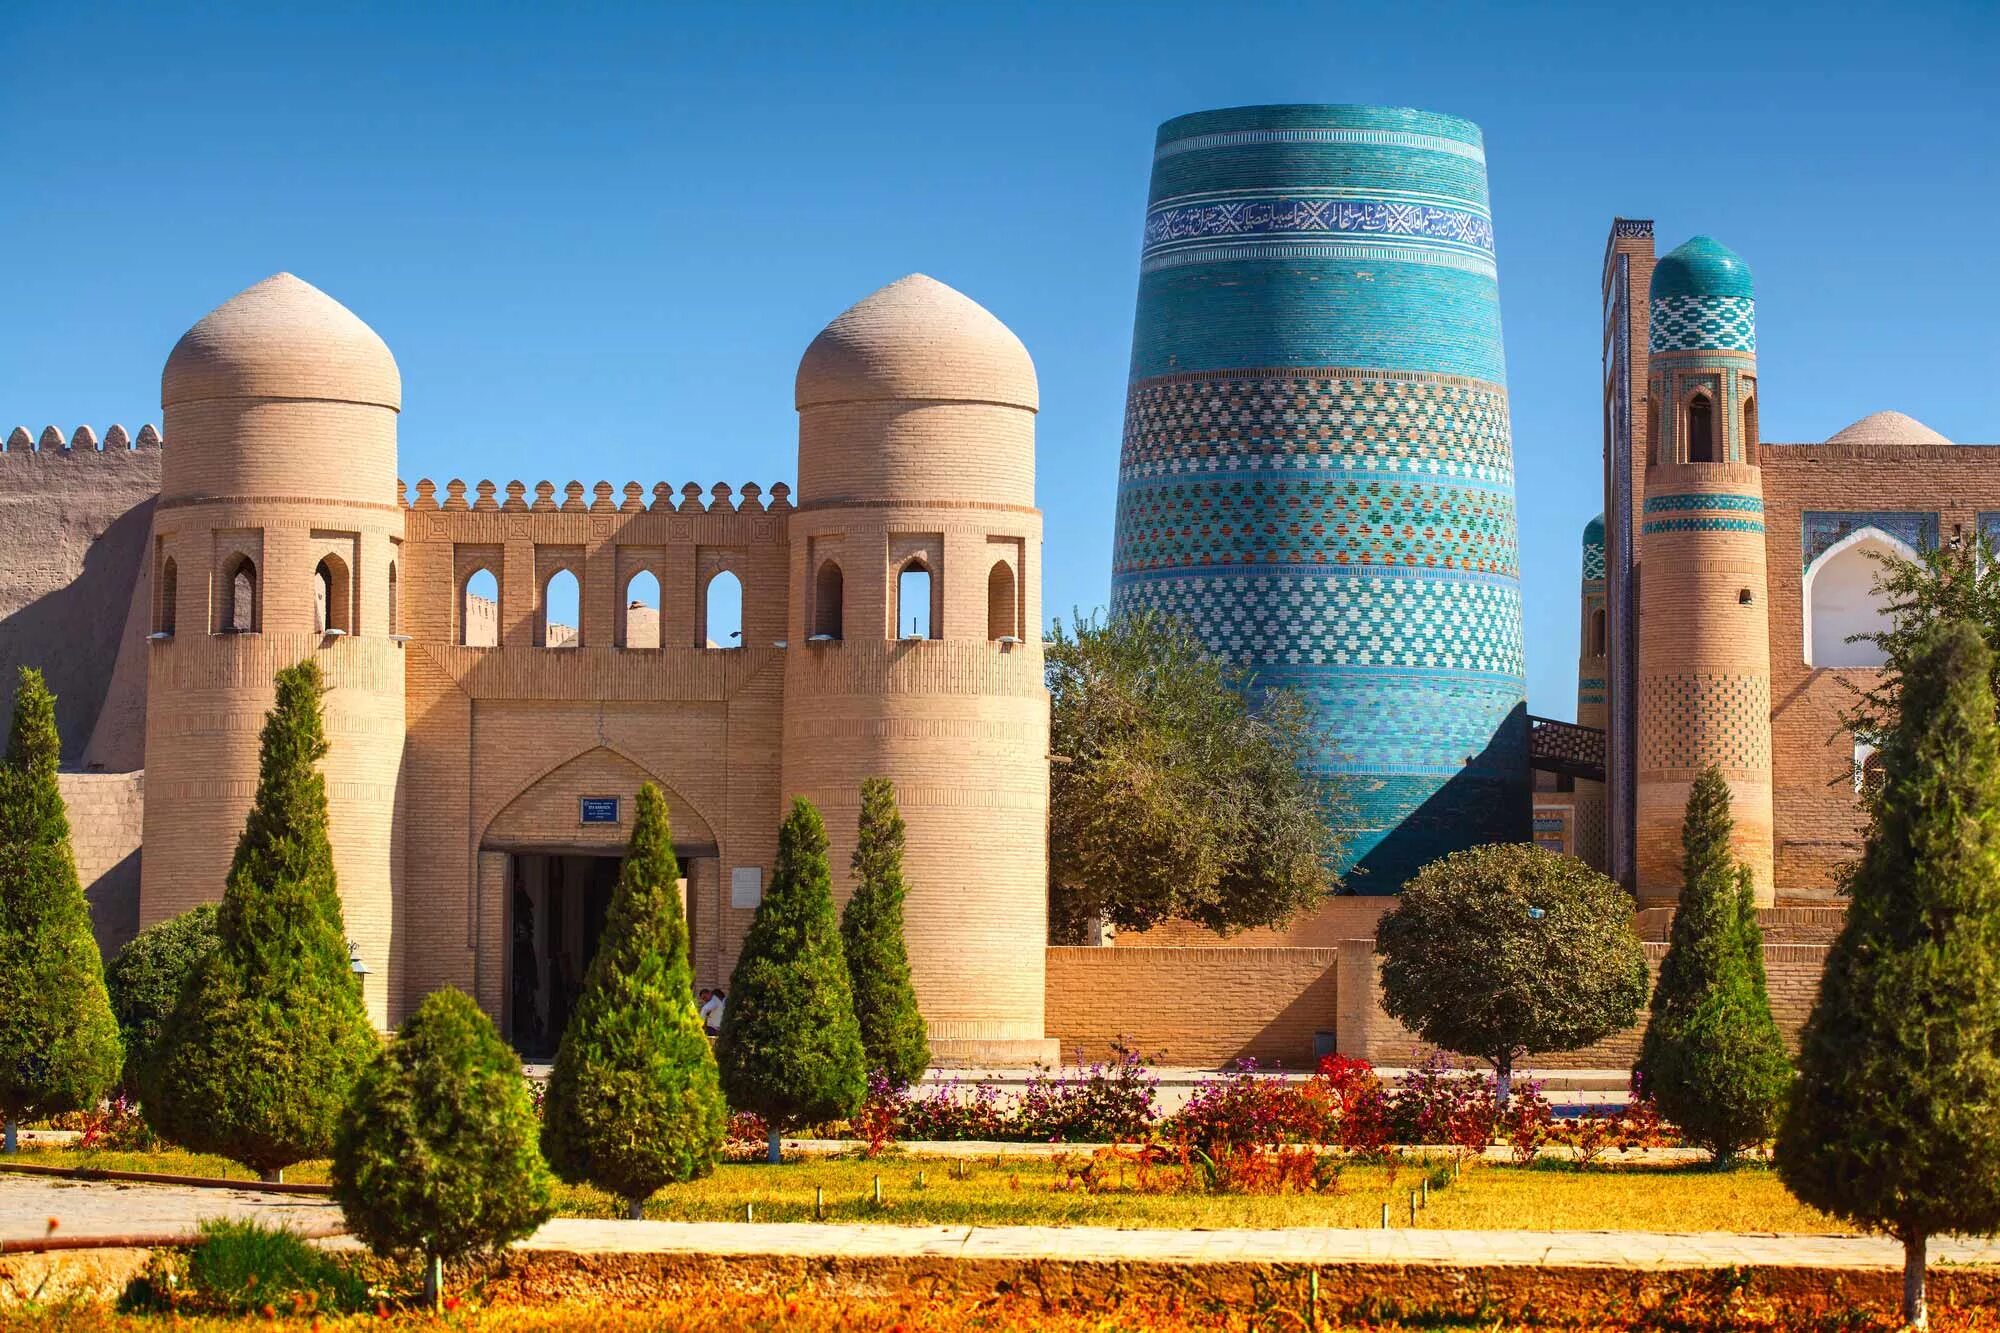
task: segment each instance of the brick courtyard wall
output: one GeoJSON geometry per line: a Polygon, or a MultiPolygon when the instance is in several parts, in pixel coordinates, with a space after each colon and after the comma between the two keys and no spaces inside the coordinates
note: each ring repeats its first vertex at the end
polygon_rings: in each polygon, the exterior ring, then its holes
{"type": "Polygon", "coordinates": [[[1300,1070],[1313,1066],[1316,1033],[1333,1033],[1337,1010],[1338,948],[1226,947],[1102,948],[1058,946],[1048,949],[1047,1025],[1049,1035],[1060,1042],[1063,1058],[1104,1059],[1122,1036],[1145,1057],[1174,1065],[1220,1066],[1243,1057],[1300,1070]]]}

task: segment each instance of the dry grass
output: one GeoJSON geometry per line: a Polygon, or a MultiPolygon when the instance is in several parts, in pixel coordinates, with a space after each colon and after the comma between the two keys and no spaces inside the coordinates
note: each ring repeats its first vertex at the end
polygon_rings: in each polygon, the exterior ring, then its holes
{"type": "MultiPolygon", "coordinates": [[[[647,1204],[648,1218],[689,1221],[743,1221],[747,1204],[756,1223],[814,1221],[817,1188],[825,1221],[960,1225],[1084,1225],[1129,1228],[1377,1227],[1386,1202],[1394,1226],[1409,1225],[1408,1198],[1426,1172],[1409,1162],[1394,1172],[1373,1163],[1348,1166],[1336,1192],[1279,1195],[1144,1191],[1133,1168],[1108,1173],[1108,1188],[1091,1193],[1066,1183],[1063,1163],[1042,1159],[989,1157],[966,1162],[967,1178],[954,1180],[951,1161],[891,1154],[878,1160],[808,1159],[779,1165],[724,1164],[708,1179],[663,1190],[647,1204]],[[879,1175],[884,1202],[873,1202],[874,1181],[879,1175]]],[[[1720,1172],[1701,1167],[1528,1167],[1476,1162],[1455,1185],[1433,1191],[1416,1225],[1440,1229],[1610,1230],[1840,1233],[1848,1228],[1792,1199],[1769,1167],[1751,1164],[1720,1172]]],[[[221,1159],[175,1151],[151,1153],[83,1152],[71,1149],[27,1149],[19,1160],[52,1164],[248,1178],[250,1173],[221,1159]]],[[[562,1187],[559,1211],[572,1216],[623,1216],[619,1203],[590,1187],[562,1187]]],[[[325,1181],[327,1164],[318,1161],[287,1171],[288,1181],[325,1181]]]]}

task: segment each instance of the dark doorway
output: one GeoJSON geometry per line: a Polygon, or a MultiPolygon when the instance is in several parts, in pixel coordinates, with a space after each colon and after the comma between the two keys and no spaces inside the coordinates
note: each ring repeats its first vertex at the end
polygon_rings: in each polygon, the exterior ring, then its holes
{"type": "Polygon", "coordinates": [[[509,1031],[515,1047],[528,1059],[551,1059],[572,1012],[601,935],[621,864],[619,856],[555,853],[515,853],[509,859],[511,942],[510,952],[509,1031]]]}

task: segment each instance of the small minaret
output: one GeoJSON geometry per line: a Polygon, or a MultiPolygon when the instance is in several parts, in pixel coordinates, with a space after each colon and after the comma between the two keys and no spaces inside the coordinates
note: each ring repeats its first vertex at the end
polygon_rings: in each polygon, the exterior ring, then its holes
{"type": "MultiPolygon", "coordinates": [[[[1608,726],[1608,613],[1606,593],[1606,535],[1604,514],[1599,514],[1585,527],[1582,542],[1582,575],[1580,589],[1580,640],[1575,718],[1578,725],[1603,730],[1608,726]]],[[[1574,794],[1576,855],[1598,870],[1605,870],[1607,861],[1605,783],[1578,778],[1574,794]]]]}
{"type": "Polygon", "coordinates": [[[1637,892],[1642,904],[1671,905],[1682,887],[1680,838],[1685,806],[1694,778],[1708,765],[1718,765],[1731,784],[1735,852],[1750,869],[1759,906],[1774,901],[1771,696],[1764,511],[1756,432],[1755,304],[1751,273],[1742,259],[1709,237],[1697,236],[1660,259],[1652,277],[1647,439],[1650,443],[1640,530],[1637,804],[1637,892]]]}

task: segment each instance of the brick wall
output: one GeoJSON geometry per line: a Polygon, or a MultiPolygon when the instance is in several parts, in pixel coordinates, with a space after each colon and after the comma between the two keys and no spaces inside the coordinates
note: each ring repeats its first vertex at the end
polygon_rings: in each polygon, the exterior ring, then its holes
{"type": "Polygon", "coordinates": [[[1063,1058],[1102,1059],[1122,1035],[1146,1057],[1177,1065],[1219,1066],[1244,1057],[1292,1068],[1310,1068],[1314,1060],[1315,1034],[1335,1030],[1338,948],[1227,947],[1101,948],[1059,946],[1048,948],[1047,1032],[1061,1043],[1063,1058]]]}
{"type": "Polygon", "coordinates": [[[107,963],[139,929],[139,879],[144,800],[144,772],[121,773],[63,773],[58,778],[71,826],[72,845],[78,873],[90,906],[93,928],[101,952],[107,963]]]}

